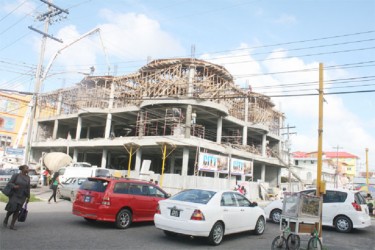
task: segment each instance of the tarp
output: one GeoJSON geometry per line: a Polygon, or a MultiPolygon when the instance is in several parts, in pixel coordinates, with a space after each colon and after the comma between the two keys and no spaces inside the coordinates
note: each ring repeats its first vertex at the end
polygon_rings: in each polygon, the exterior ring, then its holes
{"type": "Polygon", "coordinates": [[[52,153],[48,153],[44,156],[43,161],[44,164],[49,170],[53,171],[57,171],[59,168],[64,167],[71,163],[72,162],[72,158],[68,155],[64,153],[60,152],[50,152],[52,153]]]}

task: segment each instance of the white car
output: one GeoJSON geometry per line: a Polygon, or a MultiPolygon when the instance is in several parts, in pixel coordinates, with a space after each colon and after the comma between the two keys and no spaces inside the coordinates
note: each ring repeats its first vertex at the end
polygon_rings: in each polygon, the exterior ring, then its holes
{"type": "MultiPolygon", "coordinates": [[[[327,226],[333,226],[339,232],[348,233],[354,228],[365,228],[371,226],[371,219],[366,202],[360,192],[343,189],[327,189],[323,197],[322,225],[327,226]]],[[[269,219],[275,223],[279,223],[282,214],[283,200],[275,200],[267,205],[264,209],[267,219],[269,219]]],[[[309,195],[315,195],[315,189],[307,189],[300,192],[309,195]]]]}
{"type": "Polygon", "coordinates": [[[59,185],[58,188],[57,195],[58,193],[58,198],[62,199],[63,198],[68,198],[73,202],[74,202],[77,192],[77,191],[82,183],[88,179],[84,177],[71,177],[64,182],[59,185]]]}
{"type": "Polygon", "coordinates": [[[234,191],[230,191],[202,189],[186,189],[168,199],[159,201],[159,206],[157,212],[154,216],[154,221],[156,228],[163,230],[167,236],[173,236],[177,234],[187,235],[191,236],[208,237],[208,242],[213,245],[220,245],[224,235],[253,230],[255,235],[260,235],[264,232],[266,223],[264,211],[255,202],[251,202],[241,194],[234,191]]]}

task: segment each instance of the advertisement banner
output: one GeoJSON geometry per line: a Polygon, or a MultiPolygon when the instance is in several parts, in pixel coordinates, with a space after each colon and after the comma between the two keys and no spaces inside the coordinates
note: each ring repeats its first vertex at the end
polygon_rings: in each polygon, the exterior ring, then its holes
{"type": "Polygon", "coordinates": [[[251,161],[247,161],[239,159],[233,158],[231,158],[230,167],[231,165],[231,175],[241,175],[252,176],[253,174],[253,162],[251,161]]]}
{"type": "Polygon", "coordinates": [[[204,171],[215,172],[217,171],[221,173],[228,173],[228,158],[224,156],[205,153],[199,153],[199,157],[198,168],[199,171],[204,171]]]}

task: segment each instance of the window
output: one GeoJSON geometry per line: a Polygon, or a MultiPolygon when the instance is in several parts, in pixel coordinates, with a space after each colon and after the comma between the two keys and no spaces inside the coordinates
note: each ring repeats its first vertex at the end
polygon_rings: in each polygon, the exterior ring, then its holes
{"type": "Polygon", "coordinates": [[[116,193],[124,194],[128,194],[129,192],[129,188],[130,184],[125,182],[119,182],[115,184],[113,192],[116,193]]]}
{"type": "Polygon", "coordinates": [[[152,186],[149,186],[149,195],[158,197],[165,198],[167,197],[166,194],[156,187],[152,186]]]}
{"type": "Polygon", "coordinates": [[[237,206],[236,201],[233,195],[231,194],[233,193],[226,192],[228,193],[223,193],[221,200],[221,206],[237,206]]]}
{"type": "Polygon", "coordinates": [[[103,180],[88,180],[84,182],[83,182],[80,188],[82,190],[86,190],[98,192],[105,192],[106,189],[108,185],[108,182],[103,180]]]}
{"type": "Polygon", "coordinates": [[[250,206],[250,202],[242,195],[235,193],[234,192],[234,196],[235,196],[240,207],[248,207],[250,206]]]}
{"type": "Polygon", "coordinates": [[[215,192],[211,191],[203,190],[198,190],[193,189],[189,190],[184,190],[170,198],[172,200],[177,200],[191,202],[196,203],[207,204],[210,199],[214,196],[215,192]]]}
{"type": "Polygon", "coordinates": [[[346,192],[334,191],[327,191],[325,195],[323,195],[323,203],[341,203],[345,202],[346,198],[347,198],[347,194],[346,192]]]}

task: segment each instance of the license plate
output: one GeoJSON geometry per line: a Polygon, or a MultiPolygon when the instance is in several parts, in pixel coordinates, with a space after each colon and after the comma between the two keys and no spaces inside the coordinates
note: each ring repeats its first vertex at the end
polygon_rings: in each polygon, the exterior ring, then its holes
{"type": "Polygon", "coordinates": [[[84,198],[84,202],[90,202],[91,200],[91,196],[85,196],[84,198]]]}
{"type": "Polygon", "coordinates": [[[175,217],[179,217],[180,215],[180,211],[175,209],[171,209],[170,215],[175,217]]]}

